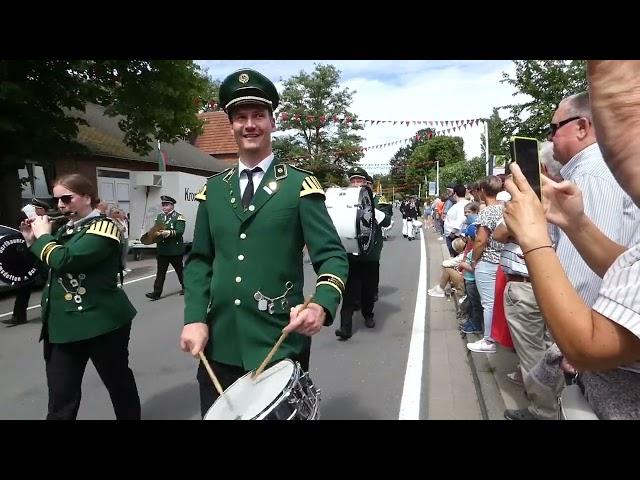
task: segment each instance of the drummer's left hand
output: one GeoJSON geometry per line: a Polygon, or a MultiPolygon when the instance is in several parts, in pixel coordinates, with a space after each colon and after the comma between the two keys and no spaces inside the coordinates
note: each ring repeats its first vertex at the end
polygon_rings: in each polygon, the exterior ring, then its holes
{"type": "Polygon", "coordinates": [[[283,329],[283,333],[289,333],[293,331],[304,335],[311,336],[319,332],[324,324],[326,314],[323,307],[315,303],[309,303],[306,309],[300,311],[302,303],[291,309],[290,316],[290,323],[283,329]]]}

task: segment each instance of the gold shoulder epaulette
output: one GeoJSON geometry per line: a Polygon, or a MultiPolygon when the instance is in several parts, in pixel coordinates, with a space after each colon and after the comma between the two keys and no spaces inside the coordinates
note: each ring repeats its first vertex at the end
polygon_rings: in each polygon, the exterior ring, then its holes
{"type": "Polygon", "coordinates": [[[205,201],[206,199],[206,183],[205,183],[198,193],[194,196],[195,200],[200,201],[205,201]]]}
{"type": "Polygon", "coordinates": [[[288,166],[294,169],[307,174],[310,175],[314,175],[314,172],[306,170],[294,165],[288,164],[288,166]]]}
{"type": "Polygon", "coordinates": [[[317,194],[322,195],[323,199],[325,197],[325,193],[320,183],[315,176],[311,175],[312,176],[308,176],[303,180],[300,192],[300,198],[311,194],[317,194]]]}
{"type": "Polygon", "coordinates": [[[180,221],[185,221],[186,223],[186,219],[182,214],[178,214],[177,219],[175,220],[180,221]]]}
{"type": "Polygon", "coordinates": [[[92,223],[87,230],[87,234],[92,234],[110,238],[120,243],[120,233],[116,225],[111,221],[107,219],[102,219],[102,220],[92,223]]]}

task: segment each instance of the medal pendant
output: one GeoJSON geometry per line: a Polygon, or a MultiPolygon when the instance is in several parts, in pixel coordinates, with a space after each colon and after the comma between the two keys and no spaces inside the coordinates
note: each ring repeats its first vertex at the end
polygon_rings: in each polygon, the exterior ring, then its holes
{"type": "Polygon", "coordinates": [[[67,293],[64,295],[64,299],[67,301],[71,301],[73,299],[73,295],[71,293],[67,293]]]}
{"type": "Polygon", "coordinates": [[[260,299],[258,302],[258,310],[261,311],[266,311],[268,307],[268,302],[264,299],[260,299]]]}

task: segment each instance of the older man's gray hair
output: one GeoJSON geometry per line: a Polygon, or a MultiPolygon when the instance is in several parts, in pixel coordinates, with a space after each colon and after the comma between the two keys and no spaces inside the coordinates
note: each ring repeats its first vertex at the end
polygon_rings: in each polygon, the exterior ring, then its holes
{"type": "Polygon", "coordinates": [[[556,160],[553,155],[553,142],[549,141],[545,141],[540,144],[540,161],[544,171],[543,173],[552,180],[559,182],[563,180],[560,171],[562,164],[556,160]]]}

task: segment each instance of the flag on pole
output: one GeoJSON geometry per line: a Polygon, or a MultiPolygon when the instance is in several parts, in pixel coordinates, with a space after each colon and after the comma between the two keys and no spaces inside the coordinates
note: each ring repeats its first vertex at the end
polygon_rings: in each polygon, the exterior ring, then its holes
{"type": "Polygon", "coordinates": [[[157,141],[158,147],[158,171],[166,171],[167,160],[167,156],[166,153],[161,150],[161,145],[160,140],[157,141]]]}

